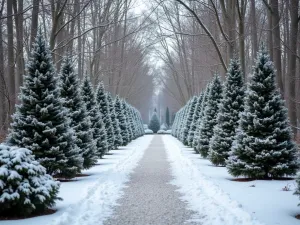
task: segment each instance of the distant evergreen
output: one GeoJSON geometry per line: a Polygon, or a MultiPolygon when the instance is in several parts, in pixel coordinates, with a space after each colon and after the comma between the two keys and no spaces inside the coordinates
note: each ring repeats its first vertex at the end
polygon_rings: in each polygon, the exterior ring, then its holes
{"type": "Polygon", "coordinates": [[[210,142],[210,161],[215,165],[220,165],[225,166],[225,162],[229,155],[238,125],[240,114],[244,109],[244,101],[245,91],[243,79],[243,75],[238,59],[233,59],[230,64],[225,83],[224,89],[223,98],[220,104],[219,112],[217,118],[217,124],[214,128],[214,134],[210,142]]]}
{"type": "Polygon", "coordinates": [[[168,129],[169,129],[171,124],[170,121],[170,116],[169,109],[167,106],[166,110],[165,121],[168,129]]]}
{"type": "Polygon", "coordinates": [[[107,98],[110,109],[110,114],[112,122],[114,135],[114,148],[116,149],[123,144],[123,143],[120,126],[119,121],[116,115],[115,109],[114,102],[110,93],[107,92],[107,98]]]}
{"type": "Polygon", "coordinates": [[[107,136],[107,140],[108,150],[112,150],[114,147],[114,141],[115,139],[113,131],[113,126],[111,118],[109,105],[103,82],[100,82],[97,88],[96,97],[96,101],[97,101],[99,105],[99,109],[104,123],[107,136]]]}
{"type": "Polygon", "coordinates": [[[203,93],[201,93],[197,100],[197,102],[195,106],[194,113],[192,119],[192,120],[188,134],[187,142],[190,147],[193,147],[193,143],[194,137],[197,127],[198,124],[197,123],[200,117],[202,103],[203,97],[203,93]]]}
{"type": "Polygon", "coordinates": [[[210,140],[213,135],[213,129],[214,127],[217,123],[217,116],[219,109],[219,103],[221,102],[222,98],[222,86],[220,78],[218,75],[215,75],[211,84],[210,91],[208,95],[207,104],[204,110],[204,113],[200,123],[199,132],[198,144],[197,149],[201,156],[205,158],[208,156],[209,150],[209,144],[210,140]]]}
{"type": "Polygon", "coordinates": [[[205,92],[204,92],[202,101],[201,105],[201,109],[199,113],[199,117],[197,121],[195,122],[196,124],[196,129],[194,133],[194,137],[192,147],[193,145],[194,150],[198,153],[199,153],[198,148],[198,142],[200,134],[200,126],[202,119],[203,121],[205,109],[207,105],[208,101],[208,99],[211,87],[211,83],[208,83],[206,87],[205,92]]]}
{"type": "Polygon", "coordinates": [[[125,114],[125,107],[124,109],[121,99],[117,95],[115,99],[114,101],[114,105],[117,119],[118,119],[120,128],[120,133],[122,137],[122,139],[123,145],[127,145],[130,141],[129,135],[128,132],[127,123],[125,114]]]}
{"type": "Polygon", "coordinates": [[[157,133],[157,132],[160,128],[160,122],[157,114],[156,109],[155,109],[150,120],[149,126],[148,126],[150,130],[151,130],[155,133],[157,133]]]}
{"type": "Polygon", "coordinates": [[[87,76],[85,76],[81,87],[81,91],[83,99],[86,105],[87,112],[90,118],[91,122],[91,126],[93,134],[93,140],[95,141],[97,150],[96,155],[100,158],[102,158],[107,151],[108,151],[107,138],[105,127],[99,107],[98,102],[97,104],[95,93],[92,85],[91,82],[87,76]]]}
{"type": "Polygon", "coordinates": [[[186,120],[185,122],[185,126],[183,130],[183,138],[182,140],[183,144],[188,145],[188,137],[189,133],[192,123],[195,111],[196,106],[198,101],[198,97],[194,96],[191,100],[188,111],[187,112],[186,120]]]}

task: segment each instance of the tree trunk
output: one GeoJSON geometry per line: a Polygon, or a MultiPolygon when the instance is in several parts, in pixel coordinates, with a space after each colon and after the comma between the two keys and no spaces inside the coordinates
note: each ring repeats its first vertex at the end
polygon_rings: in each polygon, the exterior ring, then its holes
{"type": "Polygon", "coordinates": [[[250,13],[251,23],[251,29],[252,47],[252,58],[255,58],[258,51],[258,43],[257,32],[256,15],[256,9],[255,0],[251,0],[251,9],[250,13]]]}
{"type": "MultiPolygon", "coordinates": [[[[23,23],[23,0],[19,0],[17,1],[15,0],[13,1],[15,17],[16,31],[16,40],[17,44],[16,49],[16,70],[15,85],[16,97],[18,94],[23,80],[23,76],[25,72],[24,52],[23,37],[23,30],[24,32],[23,23]]],[[[18,99],[15,100],[18,101],[18,99]]]]}
{"type": "Polygon", "coordinates": [[[297,0],[290,0],[290,15],[291,19],[290,24],[290,35],[289,46],[290,50],[288,64],[288,74],[289,80],[288,85],[289,99],[288,97],[289,105],[289,115],[292,128],[294,135],[297,135],[297,116],[296,99],[296,95],[295,90],[297,82],[299,82],[299,73],[297,77],[296,76],[296,61],[297,47],[298,25],[298,15],[299,1],[297,0]]]}
{"type": "Polygon", "coordinates": [[[7,71],[8,77],[8,81],[9,101],[9,113],[10,115],[14,112],[15,108],[16,97],[15,93],[15,78],[14,51],[14,45],[13,38],[14,40],[13,25],[13,17],[11,16],[13,13],[13,5],[11,0],[7,0],[7,16],[8,14],[7,23],[7,47],[8,67],[7,71]]]}
{"type": "Polygon", "coordinates": [[[273,41],[274,47],[273,45],[274,51],[274,62],[277,73],[276,78],[278,86],[279,87],[282,94],[282,96],[284,96],[284,92],[283,81],[284,78],[282,74],[282,68],[281,57],[282,53],[281,48],[281,43],[280,36],[281,38],[280,29],[280,20],[279,9],[278,0],[273,0],[269,2],[271,2],[272,11],[273,37],[273,41]]]}
{"type": "Polygon", "coordinates": [[[31,25],[30,42],[30,47],[29,47],[31,51],[32,45],[34,42],[35,38],[37,34],[38,26],[38,20],[39,8],[39,4],[40,0],[33,0],[33,7],[32,14],[31,25]]]}

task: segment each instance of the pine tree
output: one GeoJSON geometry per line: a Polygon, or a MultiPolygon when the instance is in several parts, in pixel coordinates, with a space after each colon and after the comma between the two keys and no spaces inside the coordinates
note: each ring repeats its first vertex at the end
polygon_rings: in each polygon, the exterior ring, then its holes
{"type": "Polygon", "coordinates": [[[226,79],[225,86],[223,94],[223,98],[221,102],[219,112],[217,118],[217,124],[214,129],[214,134],[210,142],[210,161],[215,165],[220,165],[225,166],[225,161],[228,158],[238,125],[239,118],[239,114],[243,111],[244,107],[244,96],[245,90],[243,80],[243,76],[238,59],[233,59],[230,64],[226,79]]]}
{"type": "Polygon", "coordinates": [[[3,217],[28,216],[35,214],[43,213],[47,209],[52,207],[55,205],[55,201],[61,199],[58,197],[59,187],[59,183],[53,180],[53,179],[50,175],[46,174],[46,169],[39,164],[34,158],[34,156],[31,151],[25,148],[21,148],[0,144],[0,181],[1,185],[0,192],[0,216],[3,217]]]}
{"type": "Polygon", "coordinates": [[[184,145],[188,145],[188,137],[190,130],[191,125],[192,123],[195,110],[197,102],[198,102],[198,97],[194,96],[191,100],[188,111],[187,110],[187,115],[184,129],[183,130],[183,139],[182,141],[184,145]]]}
{"type": "Polygon", "coordinates": [[[149,130],[150,128],[154,133],[158,133],[157,132],[160,128],[160,122],[158,118],[158,116],[156,112],[157,111],[154,111],[150,120],[149,126],[149,130]]]}
{"type": "Polygon", "coordinates": [[[114,148],[116,149],[123,144],[123,142],[120,127],[119,121],[116,115],[114,104],[114,102],[110,93],[107,92],[107,97],[110,109],[110,113],[113,127],[114,131],[114,148]]]}
{"type": "Polygon", "coordinates": [[[197,127],[197,123],[199,119],[201,111],[201,107],[203,98],[203,93],[201,93],[200,96],[199,96],[195,107],[193,116],[189,131],[188,136],[188,145],[191,147],[193,147],[193,143],[194,137],[197,127]]]}
{"type": "Polygon", "coordinates": [[[208,101],[208,99],[211,87],[211,83],[208,83],[205,90],[202,101],[201,105],[201,109],[200,111],[198,120],[196,122],[196,129],[194,135],[193,143],[192,146],[197,153],[199,153],[198,150],[198,141],[200,134],[200,126],[202,119],[203,121],[205,109],[207,105],[208,101]]]}
{"type": "Polygon", "coordinates": [[[104,89],[104,85],[103,82],[100,82],[97,88],[96,99],[99,105],[99,109],[102,116],[103,122],[104,122],[107,135],[107,138],[108,150],[112,150],[114,146],[114,139],[113,126],[111,118],[109,106],[106,93],[104,89]]]}
{"type": "Polygon", "coordinates": [[[292,136],[287,115],[287,110],[281,97],[279,92],[276,87],[275,80],[275,72],[273,63],[270,61],[270,57],[263,46],[258,55],[254,71],[246,93],[245,102],[245,109],[241,116],[237,133],[232,148],[230,156],[226,162],[229,173],[234,176],[238,176],[242,175],[251,178],[276,178],[284,176],[296,174],[298,166],[296,159],[297,148],[295,144],[292,140],[292,136]]]}
{"type": "Polygon", "coordinates": [[[215,75],[211,84],[210,91],[208,96],[207,105],[204,110],[204,114],[201,120],[201,121],[199,129],[199,136],[197,149],[201,156],[205,158],[208,156],[209,150],[209,142],[211,138],[213,135],[213,129],[217,122],[216,120],[218,111],[219,111],[219,104],[222,98],[222,86],[221,81],[218,75],[215,75]]]}
{"type": "Polygon", "coordinates": [[[26,75],[24,77],[24,81],[19,98],[20,104],[16,106],[16,111],[13,116],[10,132],[7,142],[11,145],[13,145],[31,150],[37,160],[45,167],[48,174],[53,175],[60,173],[61,176],[72,178],[78,169],[76,165],[75,168],[71,159],[66,156],[77,154],[77,150],[74,145],[74,135],[72,131],[69,127],[69,122],[66,109],[63,107],[60,96],[60,90],[58,87],[54,69],[51,57],[51,53],[45,41],[40,32],[39,32],[36,39],[27,67],[26,75]]]}
{"type": "Polygon", "coordinates": [[[116,96],[114,103],[115,110],[117,119],[118,119],[120,127],[122,139],[123,145],[127,145],[130,141],[128,134],[127,124],[125,114],[125,108],[124,110],[123,105],[121,99],[120,100],[119,96],[116,96]]]}
{"type": "Polygon", "coordinates": [[[167,106],[166,111],[165,119],[168,130],[169,129],[171,124],[170,123],[170,116],[169,109],[167,106]]]}
{"type": "Polygon", "coordinates": [[[97,103],[93,87],[91,83],[91,82],[87,76],[85,76],[81,87],[82,98],[86,105],[87,112],[90,118],[91,122],[91,126],[93,134],[93,139],[96,143],[96,149],[97,147],[96,155],[100,158],[102,158],[107,151],[108,151],[107,138],[106,132],[101,113],[100,114],[99,106],[97,103]]]}
{"type": "Polygon", "coordinates": [[[91,122],[87,112],[85,103],[82,98],[80,90],[80,85],[78,75],[74,71],[73,67],[71,63],[71,60],[68,56],[64,61],[62,65],[60,76],[60,81],[61,97],[63,102],[63,106],[68,110],[68,116],[71,122],[70,126],[75,132],[76,140],[76,144],[79,148],[83,158],[83,166],[86,170],[96,164],[97,160],[96,153],[96,148],[95,143],[93,140],[93,135],[91,127],[91,122]]]}

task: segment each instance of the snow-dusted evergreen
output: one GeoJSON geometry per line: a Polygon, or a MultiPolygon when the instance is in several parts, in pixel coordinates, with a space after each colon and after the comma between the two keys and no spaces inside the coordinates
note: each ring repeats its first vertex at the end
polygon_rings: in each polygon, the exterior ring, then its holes
{"type": "Polygon", "coordinates": [[[166,128],[169,129],[171,125],[170,118],[170,114],[168,106],[166,109],[165,118],[166,128]]]}
{"type": "Polygon", "coordinates": [[[210,146],[209,159],[214,165],[218,165],[225,166],[225,160],[228,158],[238,125],[239,118],[239,114],[243,111],[244,107],[244,99],[245,91],[243,79],[243,74],[238,59],[233,59],[230,64],[226,79],[225,85],[224,87],[223,98],[220,104],[220,109],[217,118],[217,124],[214,128],[214,132],[213,136],[210,141],[210,146]]]}
{"type": "Polygon", "coordinates": [[[197,148],[198,146],[198,141],[200,134],[200,126],[201,122],[204,117],[205,108],[206,108],[208,101],[208,99],[211,87],[211,83],[208,83],[206,87],[205,91],[203,95],[202,104],[201,102],[201,107],[198,120],[196,122],[196,129],[194,133],[194,137],[192,147],[193,145],[194,150],[199,153],[197,148]]]}
{"type": "Polygon", "coordinates": [[[220,78],[218,75],[215,75],[212,81],[209,94],[208,93],[207,105],[204,110],[204,113],[202,118],[201,119],[199,130],[199,136],[198,141],[197,150],[201,155],[201,156],[205,158],[208,156],[209,150],[209,144],[210,140],[213,135],[213,129],[217,122],[217,116],[219,109],[219,104],[222,99],[222,86],[220,78]]]}
{"type": "Polygon", "coordinates": [[[110,110],[106,93],[104,89],[104,85],[103,82],[100,82],[97,88],[96,97],[96,99],[99,105],[99,109],[104,123],[107,136],[107,140],[108,150],[112,150],[114,146],[114,139],[115,139],[113,131],[113,126],[110,113],[110,110]]]}
{"type": "Polygon", "coordinates": [[[130,105],[129,104],[129,109],[131,121],[131,126],[133,133],[133,139],[136,139],[138,136],[137,124],[136,121],[133,107],[130,105]]]}
{"type": "Polygon", "coordinates": [[[119,122],[120,130],[120,131],[122,138],[123,145],[127,145],[130,141],[128,133],[127,123],[125,114],[125,110],[122,103],[121,98],[120,100],[119,96],[116,96],[115,101],[114,99],[114,104],[116,116],[119,122]]]}
{"type": "Polygon", "coordinates": [[[46,170],[39,162],[35,160],[31,151],[25,148],[21,148],[0,144],[0,217],[27,216],[44,212],[45,210],[54,206],[56,200],[58,200],[59,183],[53,180],[53,179],[50,175],[46,174],[46,170]]]}
{"type": "Polygon", "coordinates": [[[270,57],[263,46],[258,55],[254,71],[246,93],[245,104],[245,109],[241,116],[240,122],[236,137],[232,147],[232,151],[230,157],[226,162],[228,170],[233,176],[239,176],[241,175],[252,178],[267,178],[271,177],[275,178],[290,175],[295,175],[298,167],[296,159],[297,148],[292,139],[291,131],[287,115],[287,110],[281,97],[279,92],[276,87],[275,80],[275,73],[274,66],[270,59],[270,57]]]}
{"type": "Polygon", "coordinates": [[[107,94],[107,98],[109,106],[109,109],[113,127],[114,137],[114,149],[116,149],[123,144],[123,142],[120,127],[119,121],[116,115],[114,104],[114,101],[110,93],[108,91],[107,94]]]}
{"type": "Polygon", "coordinates": [[[194,147],[193,146],[194,135],[197,127],[197,123],[200,117],[202,101],[203,99],[203,93],[201,93],[198,98],[196,103],[193,116],[188,135],[188,144],[190,147],[194,147]]]}
{"type": "Polygon", "coordinates": [[[185,124],[185,128],[184,126],[183,131],[182,140],[183,144],[188,145],[188,137],[191,126],[193,119],[196,106],[198,101],[198,97],[194,95],[190,102],[189,108],[187,112],[185,124]]]}
{"type": "Polygon", "coordinates": [[[126,120],[128,135],[130,141],[133,140],[133,132],[131,126],[130,122],[131,123],[129,116],[130,116],[128,109],[128,105],[127,103],[123,98],[122,100],[122,104],[124,111],[124,113],[126,120]]]}
{"type": "Polygon", "coordinates": [[[150,120],[149,126],[148,126],[150,130],[151,130],[155,133],[157,133],[157,132],[160,128],[160,122],[157,114],[156,109],[155,109],[150,120]]]}
{"type": "Polygon", "coordinates": [[[63,107],[60,96],[60,92],[51,57],[51,53],[45,41],[40,32],[39,32],[36,39],[27,67],[26,75],[24,77],[24,81],[19,98],[20,104],[16,106],[16,111],[13,116],[10,132],[7,140],[8,144],[26,148],[32,151],[38,161],[45,167],[48,174],[53,175],[58,173],[62,176],[72,178],[78,169],[78,165],[72,161],[76,159],[69,156],[77,155],[77,150],[74,144],[74,135],[72,131],[69,127],[69,120],[67,117],[67,110],[63,107]]]}
{"type": "Polygon", "coordinates": [[[108,151],[107,138],[106,132],[101,113],[100,114],[99,106],[97,103],[94,90],[92,84],[90,80],[87,76],[85,76],[82,83],[81,90],[82,98],[85,103],[87,112],[90,118],[91,122],[91,126],[93,134],[93,140],[95,141],[96,147],[96,155],[100,158],[102,158],[107,151],[108,151]]]}
{"type": "Polygon", "coordinates": [[[75,143],[79,147],[81,156],[83,157],[83,168],[87,169],[93,166],[97,161],[96,152],[97,152],[95,143],[93,139],[93,131],[91,128],[91,123],[90,118],[86,110],[86,105],[82,98],[80,88],[80,84],[78,76],[74,71],[70,57],[66,57],[63,62],[61,69],[60,76],[60,82],[61,96],[63,105],[68,111],[68,116],[70,119],[70,127],[74,130],[76,139],[75,143]]]}
{"type": "Polygon", "coordinates": [[[192,99],[189,99],[188,103],[187,103],[185,108],[184,106],[184,111],[183,118],[180,130],[180,134],[179,138],[181,142],[184,142],[184,135],[185,137],[184,132],[186,125],[187,127],[188,113],[191,107],[192,99]]]}

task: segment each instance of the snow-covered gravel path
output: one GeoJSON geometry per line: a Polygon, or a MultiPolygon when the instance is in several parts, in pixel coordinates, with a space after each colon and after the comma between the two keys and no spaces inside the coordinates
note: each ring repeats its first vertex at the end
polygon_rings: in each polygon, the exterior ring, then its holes
{"type": "Polygon", "coordinates": [[[231,199],[227,193],[222,190],[219,186],[212,182],[210,178],[203,175],[190,159],[184,156],[178,141],[173,137],[169,135],[164,135],[163,140],[167,153],[169,162],[171,163],[172,173],[175,178],[172,183],[180,188],[179,192],[183,195],[182,199],[188,202],[188,208],[198,213],[194,216],[194,220],[200,222],[204,225],[262,225],[262,224],[245,211],[239,203],[231,199]]]}
{"type": "Polygon", "coordinates": [[[177,187],[171,184],[172,178],[169,164],[166,158],[166,154],[161,135],[155,135],[150,145],[146,151],[142,159],[132,175],[122,198],[118,201],[119,205],[116,207],[112,217],[103,223],[106,225],[166,225],[201,224],[199,223],[191,222],[190,220],[194,213],[190,210],[187,209],[187,204],[180,199],[181,195],[176,191],[177,187]]]}

